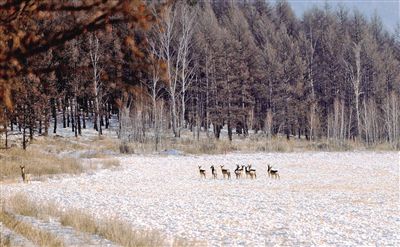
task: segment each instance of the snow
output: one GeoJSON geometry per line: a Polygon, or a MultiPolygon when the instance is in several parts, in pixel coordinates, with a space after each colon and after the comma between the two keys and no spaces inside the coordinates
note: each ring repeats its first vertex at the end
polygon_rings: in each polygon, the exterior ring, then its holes
{"type": "Polygon", "coordinates": [[[292,246],[329,245],[351,246],[358,245],[400,245],[399,186],[399,166],[400,154],[396,152],[301,152],[297,153],[259,153],[249,154],[235,153],[224,155],[176,156],[136,155],[119,157],[122,167],[115,170],[103,170],[99,172],[29,184],[1,185],[1,197],[21,192],[29,194],[31,198],[39,202],[50,202],[58,204],[61,209],[81,209],[99,218],[114,217],[130,223],[137,229],[156,229],[171,237],[180,237],[207,243],[211,246],[253,246],[288,245],[292,246]],[[236,164],[252,164],[257,170],[257,179],[223,180],[219,165],[224,165],[233,172],[236,164]],[[281,179],[276,181],[266,176],[266,164],[272,164],[274,168],[279,170],[281,179]],[[213,164],[217,167],[218,180],[211,179],[211,172],[209,168],[213,164]],[[207,179],[201,179],[198,170],[198,164],[207,170],[207,179]]]}

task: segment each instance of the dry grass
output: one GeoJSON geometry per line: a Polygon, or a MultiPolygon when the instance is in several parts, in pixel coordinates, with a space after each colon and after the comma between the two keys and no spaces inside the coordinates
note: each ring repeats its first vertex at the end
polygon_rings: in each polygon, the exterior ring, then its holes
{"type": "Polygon", "coordinates": [[[164,240],[158,232],[154,231],[134,231],[130,225],[116,219],[112,219],[96,220],[91,216],[79,210],[71,210],[63,212],[57,209],[54,205],[44,204],[38,205],[40,204],[35,203],[22,194],[18,194],[8,199],[6,205],[8,209],[17,214],[44,219],[50,217],[48,216],[59,218],[62,225],[72,227],[79,231],[99,235],[123,246],[160,246],[164,244],[164,240]]]}
{"type": "Polygon", "coordinates": [[[32,149],[25,150],[25,151],[19,148],[13,148],[0,151],[0,173],[1,175],[0,180],[10,178],[16,178],[21,176],[20,165],[24,165],[26,168],[26,173],[30,173],[33,180],[37,180],[42,176],[63,173],[68,173],[77,174],[82,172],[83,170],[77,159],[66,157],[60,157],[55,154],[47,153],[32,149]]]}
{"type": "Polygon", "coordinates": [[[87,214],[76,210],[72,210],[62,214],[61,218],[61,222],[63,225],[70,226],[80,231],[99,235],[114,242],[123,246],[160,246],[164,245],[164,241],[162,237],[159,232],[153,231],[137,231],[133,230],[131,226],[124,222],[114,219],[95,220],[87,214]]]}
{"type": "MultiPolygon", "coordinates": [[[[1,206],[0,211],[0,220],[6,227],[30,240],[34,243],[39,246],[64,246],[63,242],[53,235],[47,232],[40,230],[25,222],[20,221],[15,218],[12,214],[6,211],[1,206]]],[[[10,240],[6,240],[5,247],[8,241],[10,245],[10,240]]]]}
{"type": "Polygon", "coordinates": [[[102,167],[109,168],[119,166],[119,162],[108,158],[110,152],[118,153],[118,143],[116,139],[103,137],[95,137],[91,139],[85,139],[67,138],[56,136],[54,137],[39,137],[33,140],[26,150],[19,147],[15,147],[7,149],[0,149],[0,181],[15,179],[21,179],[20,165],[24,165],[26,172],[32,174],[32,180],[40,180],[45,175],[51,175],[64,173],[73,174],[78,174],[86,171],[80,162],[81,158],[91,159],[96,158],[101,158],[102,167]],[[64,152],[67,153],[71,152],[73,155],[59,155],[64,152]]]}
{"type": "MultiPolygon", "coordinates": [[[[284,137],[274,137],[269,139],[261,135],[251,135],[245,138],[241,137],[235,137],[231,142],[225,137],[220,139],[201,137],[200,140],[196,140],[190,136],[183,136],[180,138],[163,138],[158,150],[169,150],[173,149],[181,151],[188,154],[221,154],[238,151],[245,152],[284,152],[307,151],[346,151],[358,149],[365,149],[365,146],[361,143],[350,141],[337,142],[325,140],[323,141],[309,141],[304,139],[292,138],[288,140],[284,137]]],[[[136,153],[153,153],[155,150],[153,141],[149,139],[141,143],[122,143],[119,145],[121,153],[125,153],[129,154],[136,153]]],[[[385,145],[385,150],[388,150],[385,145]]]]}
{"type": "Polygon", "coordinates": [[[109,159],[105,159],[101,160],[102,168],[109,169],[114,168],[120,166],[120,161],[117,159],[107,158],[109,159]]]}
{"type": "Polygon", "coordinates": [[[1,231],[0,234],[0,246],[3,247],[10,247],[12,246],[10,236],[8,236],[4,235],[1,231]]]}
{"type": "MultiPolygon", "coordinates": [[[[296,150],[297,146],[301,146],[305,149],[313,150],[315,148],[308,146],[308,142],[304,142],[300,143],[294,140],[286,141],[286,139],[280,138],[275,138],[269,141],[264,139],[251,137],[247,138],[234,139],[232,142],[226,139],[202,138],[199,141],[192,138],[184,137],[179,138],[168,138],[164,139],[159,147],[159,150],[169,150],[173,149],[181,151],[188,154],[224,154],[237,151],[248,152],[292,152],[296,150]]],[[[131,143],[124,143],[120,144],[120,153],[132,154],[135,153],[139,154],[152,153],[155,151],[153,140],[147,140],[146,142],[140,143],[135,142],[131,143]]]]}
{"type": "Polygon", "coordinates": [[[30,200],[23,194],[19,193],[7,199],[5,203],[5,207],[9,210],[16,214],[23,215],[45,220],[50,217],[58,217],[59,213],[59,209],[55,205],[48,203],[44,205],[39,205],[35,203],[30,200]]]}
{"type": "Polygon", "coordinates": [[[92,145],[94,144],[92,143],[96,143],[96,150],[101,151],[111,151],[117,153],[119,152],[118,146],[119,144],[119,139],[101,136],[88,141],[89,144],[92,145]]]}
{"type": "MultiPolygon", "coordinates": [[[[60,211],[55,205],[47,204],[38,204],[32,201],[22,194],[18,194],[6,200],[5,207],[12,212],[18,214],[43,219],[47,219],[50,217],[59,218],[62,225],[66,226],[70,226],[79,231],[91,234],[96,234],[114,242],[122,246],[131,246],[154,247],[170,245],[160,232],[148,230],[136,230],[132,228],[132,226],[121,220],[111,218],[98,220],[83,211],[77,210],[60,211]]],[[[195,241],[191,241],[180,238],[175,238],[172,243],[172,246],[176,247],[195,246],[205,246],[205,243],[195,241]]]]}
{"type": "Polygon", "coordinates": [[[173,247],[203,247],[210,246],[204,241],[197,241],[189,240],[182,238],[175,238],[172,244],[173,247]]]}

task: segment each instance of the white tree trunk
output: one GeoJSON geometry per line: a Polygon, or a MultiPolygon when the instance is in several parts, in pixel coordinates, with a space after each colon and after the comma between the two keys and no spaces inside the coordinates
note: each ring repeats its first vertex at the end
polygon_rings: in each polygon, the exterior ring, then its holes
{"type": "Polygon", "coordinates": [[[100,55],[99,48],[99,41],[96,35],[92,35],[89,40],[90,48],[89,53],[91,61],[91,63],[93,71],[93,90],[94,94],[95,112],[95,122],[97,126],[98,134],[102,136],[102,129],[100,121],[100,103],[101,99],[100,88],[101,88],[100,77],[101,70],[99,64],[100,55]]]}

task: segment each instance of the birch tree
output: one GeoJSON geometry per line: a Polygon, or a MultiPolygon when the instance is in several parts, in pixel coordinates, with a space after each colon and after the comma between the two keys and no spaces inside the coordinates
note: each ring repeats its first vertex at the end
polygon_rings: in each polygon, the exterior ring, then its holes
{"type": "Polygon", "coordinates": [[[179,137],[178,126],[178,118],[177,105],[179,90],[178,92],[179,75],[178,68],[182,58],[181,49],[176,49],[175,43],[176,33],[177,17],[176,9],[171,6],[169,6],[164,10],[163,15],[158,16],[159,21],[154,30],[154,37],[156,41],[160,47],[161,51],[160,58],[166,62],[167,70],[167,77],[168,79],[166,88],[169,94],[170,98],[171,112],[172,122],[171,124],[173,133],[175,137],[179,137]]]}
{"type": "Polygon", "coordinates": [[[357,125],[356,137],[359,138],[360,136],[361,127],[360,114],[360,97],[362,93],[361,90],[361,44],[359,43],[353,43],[353,46],[351,50],[352,50],[354,58],[354,64],[347,64],[347,66],[350,72],[349,74],[350,76],[350,80],[352,87],[354,95],[354,100],[356,119],[356,127],[357,125]]]}
{"type": "Polygon", "coordinates": [[[162,119],[159,119],[160,113],[159,114],[160,109],[159,104],[160,106],[159,100],[162,96],[161,92],[163,88],[162,80],[165,75],[165,63],[159,59],[162,55],[161,47],[156,45],[152,40],[149,40],[149,47],[150,59],[153,61],[149,69],[149,78],[146,83],[148,89],[148,93],[151,99],[152,104],[151,119],[154,131],[154,136],[155,148],[156,152],[158,149],[158,145],[160,141],[160,131],[162,119]]]}
{"type": "Polygon", "coordinates": [[[180,14],[179,12],[180,20],[179,19],[180,27],[180,34],[178,48],[178,53],[181,57],[180,60],[180,64],[178,67],[180,71],[181,103],[181,115],[179,133],[181,128],[185,126],[185,120],[186,98],[186,93],[192,81],[194,72],[194,68],[189,66],[192,61],[192,54],[190,53],[194,28],[194,21],[196,18],[197,12],[186,5],[180,5],[180,14]]]}
{"type": "Polygon", "coordinates": [[[102,135],[102,127],[100,123],[100,119],[101,115],[100,107],[102,96],[102,84],[100,79],[102,71],[102,68],[100,64],[101,53],[100,52],[100,44],[97,35],[94,34],[89,36],[89,53],[92,70],[92,80],[94,100],[95,111],[94,122],[94,128],[97,130],[99,135],[102,135]]]}

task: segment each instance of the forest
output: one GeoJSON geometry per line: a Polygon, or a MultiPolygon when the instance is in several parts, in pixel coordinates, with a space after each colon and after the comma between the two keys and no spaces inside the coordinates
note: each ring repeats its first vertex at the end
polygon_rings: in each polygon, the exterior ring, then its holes
{"type": "Polygon", "coordinates": [[[221,131],[226,131],[229,141],[237,134],[244,138],[257,133],[269,138],[276,137],[312,140],[359,141],[367,145],[387,143],[394,149],[400,149],[400,24],[394,32],[386,31],[378,15],[368,18],[357,10],[351,11],[342,6],[335,8],[327,4],[322,8],[312,8],[301,17],[296,17],[289,3],[283,0],[272,4],[262,0],[212,1],[187,0],[161,3],[157,1],[65,1],[58,5],[51,1],[0,1],[0,76],[2,137],[5,147],[10,146],[8,134],[17,132],[23,136],[21,145],[24,149],[36,135],[56,134],[60,128],[68,128],[78,137],[85,134],[85,129],[94,127],[100,136],[110,125],[110,121],[118,121],[118,137],[124,142],[155,142],[157,146],[163,136],[180,137],[183,130],[191,131],[195,139],[199,139],[200,133],[206,133],[208,138],[222,139],[221,131]]]}

